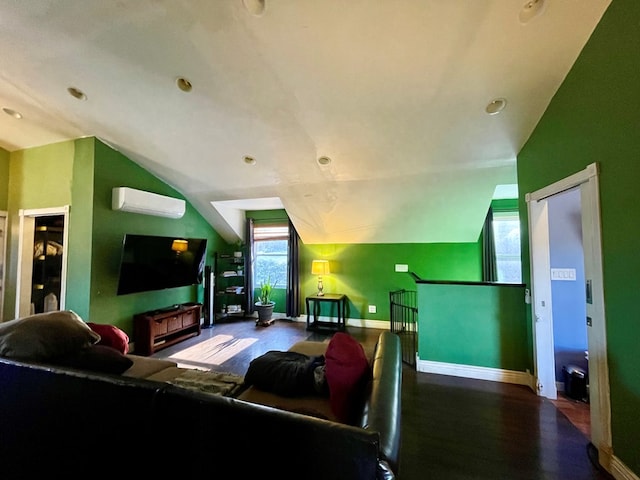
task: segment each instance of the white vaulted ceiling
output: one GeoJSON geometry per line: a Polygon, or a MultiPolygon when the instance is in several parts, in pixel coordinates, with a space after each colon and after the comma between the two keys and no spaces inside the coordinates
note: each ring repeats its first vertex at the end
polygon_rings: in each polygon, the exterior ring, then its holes
{"type": "MultiPolygon", "coordinates": [[[[0,113],[0,146],[10,151],[94,135],[179,190],[228,241],[235,241],[234,208],[271,208],[281,202],[305,243],[476,242],[495,186],[516,183],[516,157],[611,1],[605,0],[264,0],[264,12],[254,16],[241,0],[0,0],[0,107],[22,113],[21,120],[0,113]],[[494,98],[506,98],[506,107],[498,115],[487,115],[485,108],[494,98]],[[193,89],[186,93],[176,86],[178,76],[188,79],[193,89]],[[82,90],[88,98],[80,101],[68,94],[68,86],[82,90]],[[317,163],[322,155],[332,159],[328,166],[317,163]],[[255,165],[244,162],[246,155],[255,159],[255,165]],[[521,16],[534,18],[523,24],[521,16]]],[[[262,0],[243,0],[251,7],[262,6],[262,0]]]]}

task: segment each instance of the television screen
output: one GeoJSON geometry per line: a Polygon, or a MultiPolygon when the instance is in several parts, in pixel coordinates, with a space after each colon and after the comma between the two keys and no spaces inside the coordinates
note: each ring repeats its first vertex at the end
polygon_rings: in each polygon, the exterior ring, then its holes
{"type": "Polygon", "coordinates": [[[155,236],[130,234],[124,236],[117,293],[119,295],[193,285],[202,283],[206,256],[205,257],[207,239],[155,236]]]}

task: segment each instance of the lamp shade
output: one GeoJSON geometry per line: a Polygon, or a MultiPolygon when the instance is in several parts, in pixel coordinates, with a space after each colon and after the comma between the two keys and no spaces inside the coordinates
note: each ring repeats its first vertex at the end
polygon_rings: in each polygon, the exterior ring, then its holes
{"type": "Polygon", "coordinates": [[[326,275],[330,273],[329,264],[329,260],[312,260],[312,266],[311,271],[312,275],[326,275]]]}
{"type": "Polygon", "coordinates": [[[171,249],[176,252],[182,252],[187,251],[188,247],[188,241],[186,240],[176,239],[174,240],[173,240],[171,249]]]}

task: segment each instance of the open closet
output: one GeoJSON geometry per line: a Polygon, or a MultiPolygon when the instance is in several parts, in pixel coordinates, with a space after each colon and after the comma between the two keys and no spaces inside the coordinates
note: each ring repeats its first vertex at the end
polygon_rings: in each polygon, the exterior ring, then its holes
{"type": "Polygon", "coordinates": [[[63,215],[38,217],[35,219],[31,297],[31,312],[39,313],[58,310],[60,296],[62,271],[63,246],[64,219],[63,215]]]}
{"type": "Polygon", "coordinates": [[[67,208],[60,209],[50,209],[27,211],[20,211],[19,261],[16,312],[16,317],[64,309],[66,270],[67,208]]]}

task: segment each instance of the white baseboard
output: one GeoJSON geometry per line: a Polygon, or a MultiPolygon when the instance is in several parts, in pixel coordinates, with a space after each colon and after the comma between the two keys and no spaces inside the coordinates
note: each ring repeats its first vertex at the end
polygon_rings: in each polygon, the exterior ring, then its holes
{"type": "MultiPolygon", "coordinates": [[[[346,318],[346,325],[350,327],[361,328],[366,328],[388,330],[390,329],[390,320],[351,319],[353,318],[346,318]]],[[[320,316],[318,318],[319,321],[328,322],[335,322],[337,321],[336,317],[320,316]]],[[[306,314],[298,317],[292,317],[291,320],[298,322],[302,322],[306,323],[307,319],[306,314]]]]}
{"type": "Polygon", "coordinates": [[[350,326],[358,328],[368,328],[375,329],[390,330],[390,321],[386,320],[357,319],[347,319],[346,322],[347,326],[350,326]]]}
{"type": "Polygon", "coordinates": [[[469,378],[515,384],[527,386],[535,392],[535,378],[530,373],[493,368],[431,361],[417,359],[416,366],[417,371],[427,373],[431,373],[469,378]]]}
{"type": "Polygon", "coordinates": [[[640,478],[625,465],[620,459],[615,456],[611,456],[611,473],[616,480],[640,480],[640,478]]]}

